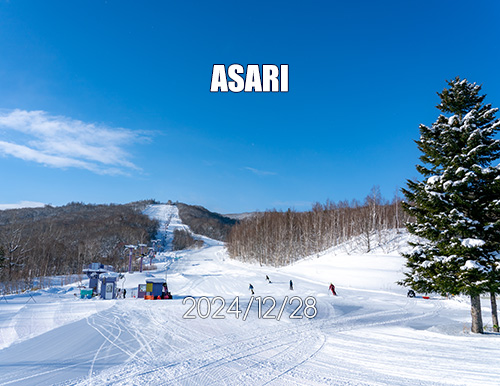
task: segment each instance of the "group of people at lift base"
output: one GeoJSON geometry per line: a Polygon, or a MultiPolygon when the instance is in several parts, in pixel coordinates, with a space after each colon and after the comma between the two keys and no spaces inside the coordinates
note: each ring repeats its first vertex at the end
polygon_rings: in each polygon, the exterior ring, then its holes
{"type": "MultiPolygon", "coordinates": [[[[333,283],[330,283],[329,289],[335,297],[337,294],[335,290],[335,285],[334,287],[333,283]]],[[[252,295],[254,295],[254,288],[252,284],[250,282],[249,286],[249,289],[252,295]]],[[[293,282],[291,279],[289,282],[289,289],[291,290],[295,289],[293,287],[293,282]]],[[[271,281],[268,275],[266,275],[266,281],[269,283],[271,283],[271,281]]]]}

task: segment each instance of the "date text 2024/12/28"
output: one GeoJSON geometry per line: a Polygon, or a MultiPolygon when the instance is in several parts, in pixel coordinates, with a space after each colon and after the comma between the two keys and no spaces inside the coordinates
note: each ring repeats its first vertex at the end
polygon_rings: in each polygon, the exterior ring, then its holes
{"type": "Polygon", "coordinates": [[[226,300],[220,296],[209,298],[204,296],[196,298],[190,296],[183,298],[183,305],[190,301],[192,304],[182,317],[185,319],[196,319],[197,317],[204,319],[211,317],[213,319],[226,319],[225,314],[229,315],[233,315],[238,319],[243,312],[242,319],[244,322],[250,313],[254,301],[258,319],[274,319],[279,321],[283,315],[286,305],[298,304],[289,315],[290,319],[314,318],[317,314],[316,301],[315,297],[309,296],[304,299],[297,296],[289,297],[286,295],[278,310],[278,314],[272,314],[277,304],[276,300],[272,296],[267,296],[263,298],[259,296],[251,296],[246,306],[244,312],[240,308],[240,302],[239,297],[235,297],[226,310],[226,300]],[[303,309],[302,313],[299,312],[303,309]]]}

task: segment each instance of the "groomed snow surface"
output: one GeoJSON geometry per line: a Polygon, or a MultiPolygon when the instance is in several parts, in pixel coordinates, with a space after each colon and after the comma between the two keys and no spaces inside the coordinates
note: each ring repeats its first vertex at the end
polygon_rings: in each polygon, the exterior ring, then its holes
{"type": "MultiPolygon", "coordinates": [[[[491,333],[480,335],[470,334],[470,307],[466,298],[445,299],[435,296],[428,299],[406,297],[406,290],[394,284],[402,276],[403,258],[397,253],[347,254],[343,248],[335,248],[320,256],[313,256],[286,268],[272,268],[240,263],[229,259],[222,243],[204,238],[206,245],[203,249],[161,253],[157,257],[157,271],[128,274],[118,285],[127,289],[127,298],[114,300],[80,300],[73,295],[79,291],[75,285],[0,299],[0,385],[327,385],[498,385],[500,381],[500,335],[491,333]],[[244,321],[243,315],[250,300],[249,283],[254,286],[255,296],[273,296],[277,304],[271,314],[277,315],[285,297],[316,298],[317,315],[313,318],[289,319],[299,303],[287,304],[280,320],[259,318],[258,303],[254,301],[244,321]],[[150,301],[132,298],[138,285],[150,277],[166,278],[174,299],[150,301]],[[199,298],[225,298],[224,319],[201,318],[196,309],[191,312],[195,319],[182,319],[193,301],[182,302],[187,295],[196,298],[202,314],[206,313],[207,302],[199,298]],[[241,317],[225,312],[237,296],[240,302],[241,317]],[[327,290],[331,281],[335,284],[338,296],[334,296],[327,290]],[[288,288],[291,279],[294,285],[293,291],[288,288]]],[[[149,208],[147,213],[165,222],[160,237],[170,238],[173,228],[182,226],[175,207],[158,204],[149,208]]],[[[483,301],[483,320],[491,326],[487,299],[483,301]]],[[[215,300],[210,316],[220,307],[221,301],[215,300]]],[[[270,301],[262,307],[262,314],[271,307],[270,301]]]]}

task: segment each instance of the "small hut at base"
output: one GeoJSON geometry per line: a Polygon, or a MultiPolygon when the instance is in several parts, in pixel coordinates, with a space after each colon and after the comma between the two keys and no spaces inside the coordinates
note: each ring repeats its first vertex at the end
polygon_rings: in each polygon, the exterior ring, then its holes
{"type": "Polygon", "coordinates": [[[86,274],[89,279],[89,288],[93,290],[93,294],[98,294],[98,288],[99,276],[107,272],[114,271],[113,266],[108,265],[104,265],[100,263],[91,263],[85,266],[84,266],[82,271],[86,274]]]}
{"type": "Polygon", "coordinates": [[[144,298],[149,300],[160,299],[170,299],[172,298],[168,289],[167,284],[165,279],[157,278],[150,278],[146,280],[146,292],[144,298]]]}
{"type": "Polygon", "coordinates": [[[106,272],[108,273],[101,274],[99,278],[101,282],[101,286],[100,297],[107,300],[112,299],[116,299],[117,290],[116,286],[119,275],[115,272],[106,272]]]}

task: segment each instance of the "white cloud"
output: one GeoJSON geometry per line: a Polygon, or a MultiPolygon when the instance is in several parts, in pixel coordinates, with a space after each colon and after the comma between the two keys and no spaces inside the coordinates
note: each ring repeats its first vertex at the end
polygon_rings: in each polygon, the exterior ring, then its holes
{"type": "Polygon", "coordinates": [[[277,173],[268,171],[264,171],[260,170],[250,167],[245,167],[245,169],[250,171],[255,174],[261,176],[273,175],[277,175],[277,173]]]}
{"type": "Polygon", "coordinates": [[[127,170],[139,170],[139,168],[129,160],[130,156],[124,148],[139,142],[143,142],[148,139],[141,133],[121,128],[112,128],[102,125],[87,123],[62,116],[52,116],[43,111],[27,111],[17,109],[6,113],[0,112],[0,127],[4,132],[17,134],[18,139],[9,141],[0,141],[0,154],[16,157],[28,161],[40,163],[51,167],[62,168],[72,167],[88,170],[100,174],[126,174],[127,170]],[[20,140],[20,136],[24,136],[24,140],[20,140]]]}

